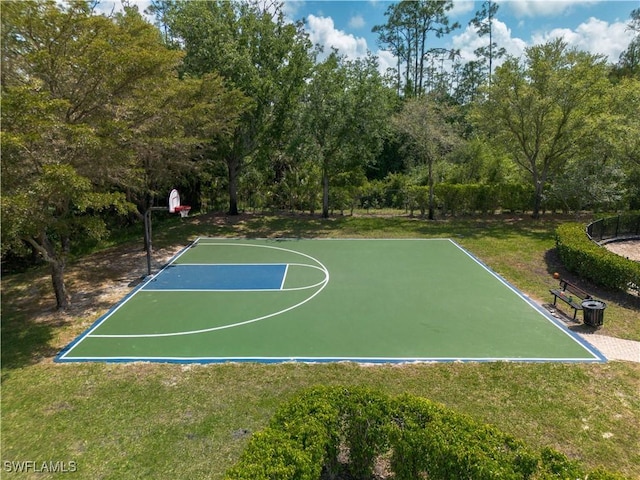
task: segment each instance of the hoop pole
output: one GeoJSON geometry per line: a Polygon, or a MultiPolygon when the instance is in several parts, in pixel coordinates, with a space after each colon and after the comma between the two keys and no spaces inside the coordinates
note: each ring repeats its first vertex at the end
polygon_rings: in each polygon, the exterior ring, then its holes
{"type": "Polygon", "coordinates": [[[145,240],[145,245],[147,265],[147,269],[148,275],[151,275],[151,266],[152,244],[152,240],[151,209],[147,209],[144,216],[145,240]]]}

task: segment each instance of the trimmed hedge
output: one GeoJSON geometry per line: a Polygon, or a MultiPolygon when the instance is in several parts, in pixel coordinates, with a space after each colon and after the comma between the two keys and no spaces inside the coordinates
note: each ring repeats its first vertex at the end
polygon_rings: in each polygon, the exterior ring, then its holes
{"type": "Polygon", "coordinates": [[[533,202],[533,187],[523,184],[453,184],[442,183],[434,185],[434,193],[438,203],[441,207],[443,214],[455,215],[479,212],[484,213],[494,213],[497,209],[523,212],[529,210],[533,202]]]}
{"type": "MultiPolygon", "coordinates": [[[[457,184],[439,183],[434,186],[434,197],[437,208],[441,210],[443,215],[456,215],[480,212],[485,214],[493,213],[497,210],[507,210],[513,212],[522,212],[530,210],[534,196],[533,187],[527,184],[508,183],[490,184],[457,184]]],[[[401,174],[395,174],[388,177],[383,181],[371,181],[357,189],[357,194],[352,193],[354,198],[359,196],[359,203],[362,208],[402,208],[410,211],[419,210],[423,216],[428,207],[429,191],[429,186],[412,183],[411,179],[401,174]]]]}
{"type": "Polygon", "coordinates": [[[600,469],[588,472],[578,463],[551,449],[536,451],[492,426],[483,424],[429,400],[409,395],[391,397],[377,391],[359,387],[316,387],[302,392],[278,410],[267,428],[251,438],[238,463],[226,473],[226,480],[315,480],[338,477],[344,457],[348,457],[347,469],[349,478],[370,479],[377,461],[382,455],[389,460],[389,466],[396,480],[427,478],[434,480],[512,480],[526,479],[549,480],[555,479],[624,480],[622,476],[600,469]]]}
{"type": "Polygon", "coordinates": [[[584,225],[577,223],[568,223],[559,226],[556,230],[556,243],[559,256],[565,267],[570,271],[601,286],[615,290],[640,289],[640,264],[613,253],[591,241],[588,237],[584,225]]]}

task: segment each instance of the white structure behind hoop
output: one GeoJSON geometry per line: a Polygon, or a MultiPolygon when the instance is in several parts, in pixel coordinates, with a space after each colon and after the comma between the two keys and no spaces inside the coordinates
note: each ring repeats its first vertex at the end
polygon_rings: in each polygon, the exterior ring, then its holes
{"type": "Polygon", "coordinates": [[[175,188],[170,192],[169,199],[169,212],[172,213],[176,213],[176,207],[180,207],[180,197],[178,192],[175,188]]]}
{"type": "Polygon", "coordinates": [[[180,197],[178,192],[175,188],[170,192],[169,199],[169,213],[180,213],[181,217],[187,217],[191,207],[187,205],[181,205],[180,201],[180,197]]]}

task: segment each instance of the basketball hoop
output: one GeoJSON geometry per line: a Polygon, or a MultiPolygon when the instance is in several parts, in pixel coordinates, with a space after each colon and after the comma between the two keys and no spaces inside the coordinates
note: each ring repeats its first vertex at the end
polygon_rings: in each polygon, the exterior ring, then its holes
{"type": "Polygon", "coordinates": [[[181,205],[180,206],[176,206],[174,209],[175,212],[179,212],[181,217],[184,218],[188,216],[190,209],[191,211],[191,206],[181,205]]]}
{"type": "Polygon", "coordinates": [[[191,210],[191,206],[181,205],[180,200],[180,196],[177,190],[173,189],[170,193],[169,198],[169,213],[180,213],[181,217],[183,218],[187,217],[190,210],[191,210]]]}

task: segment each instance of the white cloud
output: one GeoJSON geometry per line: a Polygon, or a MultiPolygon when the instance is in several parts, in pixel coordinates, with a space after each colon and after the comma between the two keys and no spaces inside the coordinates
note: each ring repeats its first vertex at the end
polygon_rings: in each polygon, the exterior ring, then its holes
{"type": "Polygon", "coordinates": [[[318,17],[314,15],[309,15],[307,19],[307,30],[310,39],[314,45],[317,44],[324,48],[324,56],[328,55],[333,47],[338,49],[340,53],[351,59],[360,58],[366,56],[368,49],[366,39],[362,37],[356,37],[341,30],[335,28],[334,20],[330,17],[318,17]]]}
{"type": "Polygon", "coordinates": [[[354,15],[349,21],[349,27],[356,29],[359,29],[364,27],[366,23],[362,15],[354,15]]]}
{"type": "Polygon", "coordinates": [[[508,7],[514,14],[518,18],[523,17],[556,16],[569,12],[573,6],[578,5],[582,6],[590,4],[600,3],[601,0],[519,0],[515,1],[507,0],[497,0],[500,4],[508,7]]]}
{"type": "MultiPolygon", "coordinates": [[[[629,31],[625,22],[609,23],[592,17],[587,21],[581,24],[574,30],[566,28],[558,28],[548,31],[535,32],[528,41],[512,36],[512,32],[505,23],[495,19],[493,37],[498,46],[506,49],[507,54],[517,57],[522,56],[526,47],[546,43],[558,37],[563,38],[569,46],[593,53],[605,55],[610,62],[616,62],[621,52],[627,48],[633,37],[633,32],[629,31]]],[[[487,44],[488,39],[479,37],[474,28],[468,26],[463,32],[452,37],[452,47],[460,50],[463,63],[475,59],[474,50],[487,44]]],[[[502,63],[499,59],[497,64],[502,63]]]]}
{"type": "MultiPolygon", "coordinates": [[[[488,41],[487,37],[480,37],[477,33],[476,29],[471,26],[468,26],[461,34],[453,36],[453,49],[460,49],[461,59],[463,63],[473,60],[477,58],[474,52],[476,49],[487,45],[488,41]]],[[[504,23],[498,20],[493,20],[493,41],[497,44],[498,48],[505,48],[508,55],[519,57],[522,55],[527,45],[525,41],[519,38],[511,36],[512,32],[504,23]]],[[[498,65],[503,61],[498,59],[494,65],[498,65]]]]}
{"type": "Polygon", "coordinates": [[[621,52],[627,48],[633,37],[633,32],[628,30],[626,23],[618,22],[610,24],[604,21],[592,17],[586,22],[581,24],[574,30],[563,28],[559,28],[546,32],[533,34],[532,39],[532,44],[542,44],[557,38],[563,38],[570,46],[593,53],[602,54],[608,57],[609,62],[616,62],[621,52]]]}
{"type": "Polygon", "coordinates": [[[381,74],[385,75],[389,69],[393,69],[397,68],[397,57],[393,55],[390,51],[384,50],[379,50],[375,53],[378,58],[379,67],[378,69],[381,74]]]}
{"type": "Polygon", "coordinates": [[[301,7],[303,7],[305,2],[301,1],[287,1],[282,4],[282,10],[286,18],[290,20],[293,24],[294,19],[296,18],[301,7]]]}
{"type": "MultiPolygon", "coordinates": [[[[319,60],[322,60],[328,56],[332,47],[338,49],[340,54],[344,55],[349,59],[355,59],[365,57],[369,51],[366,39],[362,37],[358,37],[335,28],[334,20],[330,17],[319,17],[312,15],[308,15],[306,29],[313,44],[321,45],[325,51],[319,56],[319,60]]],[[[386,50],[379,50],[376,52],[372,52],[378,59],[378,70],[382,75],[386,75],[389,68],[396,68],[397,64],[397,58],[390,52],[386,50]]]]}
{"type": "Polygon", "coordinates": [[[475,12],[474,8],[476,3],[472,0],[454,0],[453,7],[448,13],[448,16],[455,18],[459,16],[462,16],[470,12],[475,12]]]}

